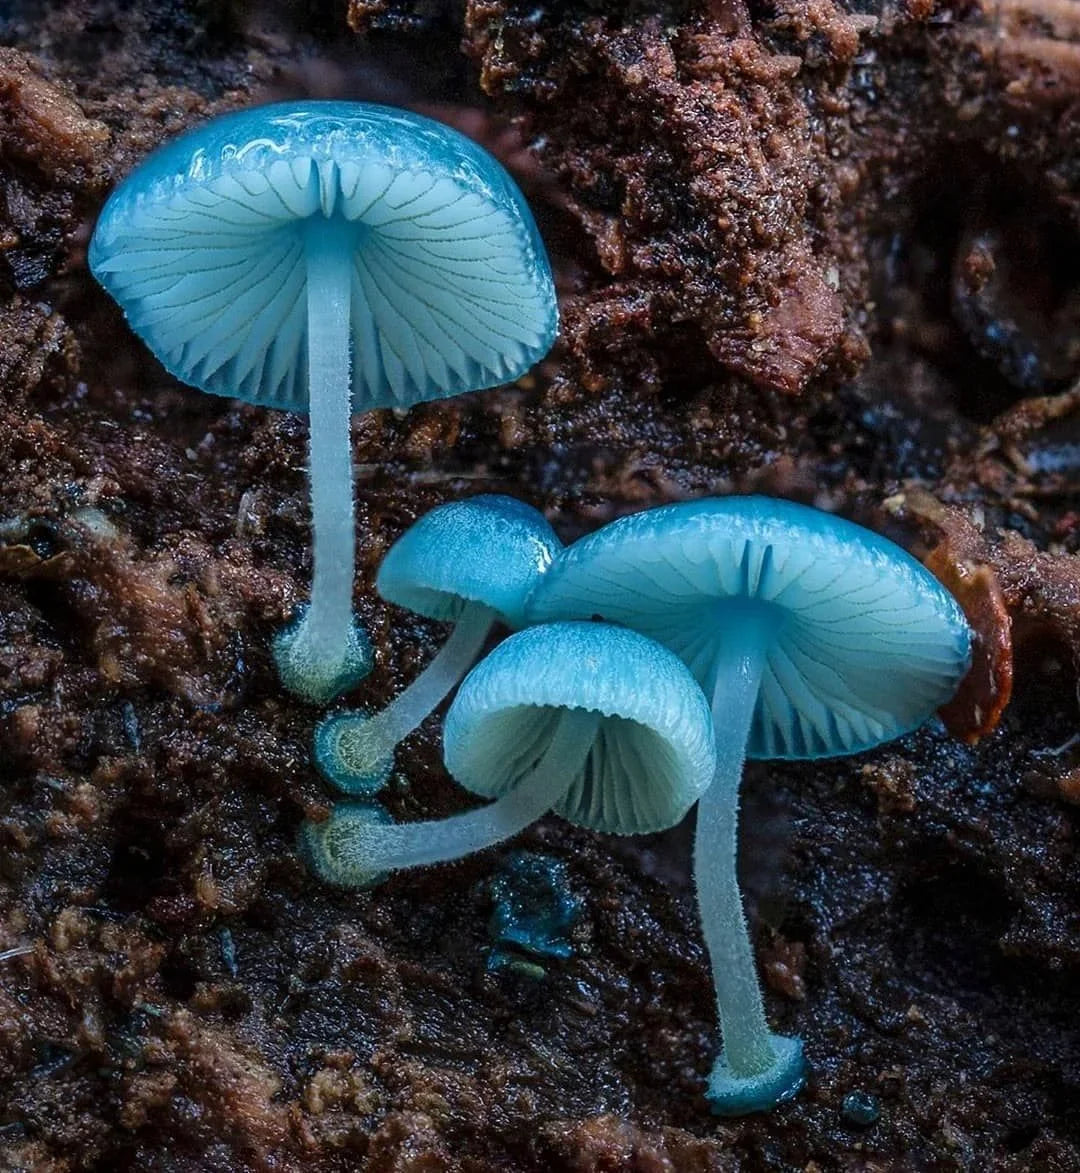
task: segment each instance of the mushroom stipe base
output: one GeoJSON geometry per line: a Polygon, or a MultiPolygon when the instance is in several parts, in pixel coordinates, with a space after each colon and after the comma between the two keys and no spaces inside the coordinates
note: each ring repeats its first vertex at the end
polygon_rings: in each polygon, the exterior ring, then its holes
{"type": "Polygon", "coordinates": [[[394,766],[394,752],[372,756],[363,752],[364,731],[371,728],[374,717],[353,712],[336,714],[321,721],[315,728],[313,754],[315,763],[321,774],[332,784],[345,793],[353,795],[374,795],[384,788],[392,774],[394,766]]]}
{"type": "Polygon", "coordinates": [[[735,1076],[729,1067],[723,1050],[717,1059],[708,1081],[706,1096],[711,1112],[716,1116],[732,1117],[771,1110],[781,1103],[794,1097],[805,1086],[806,1066],[802,1041],[797,1038],[778,1035],[773,1035],[771,1040],[776,1058],[775,1064],[759,1074],[750,1076],[735,1076]]]}
{"type": "Polygon", "coordinates": [[[282,684],[288,691],[312,703],[324,703],[352,690],[370,673],[374,662],[370,641],[362,627],[354,620],[339,659],[332,665],[312,654],[309,647],[310,630],[306,622],[308,606],[298,610],[293,620],[273,637],[272,650],[282,684]]]}
{"type": "Polygon", "coordinates": [[[327,884],[357,890],[373,887],[383,881],[388,874],[383,870],[371,870],[342,850],[343,846],[347,847],[352,834],[358,830],[372,825],[391,826],[395,821],[388,812],[375,802],[358,801],[337,803],[329,818],[320,823],[304,822],[297,833],[297,851],[312,872],[327,884]]]}
{"type": "Polygon", "coordinates": [[[424,671],[384,709],[374,714],[343,712],[327,717],[315,729],[314,756],[317,767],[329,782],[348,794],[374,794],[384,786],[393,771],[395,747],[421,724],[463,677],[479,653],[496,617],[495,613],[481,604],[471,603],[465,605],[451,636],[424,671]]]}

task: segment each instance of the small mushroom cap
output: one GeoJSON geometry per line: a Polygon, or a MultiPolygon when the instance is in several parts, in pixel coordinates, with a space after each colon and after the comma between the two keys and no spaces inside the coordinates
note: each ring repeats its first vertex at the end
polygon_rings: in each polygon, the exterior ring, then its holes
{"type": "Polygon", "coordinates": [[[527,620],[538,623],[593,615],[629,626],[662,642],[682,658],[711,697],[715,684],[715,658],[729,624],[771,617],[773,632],[749,739],[748,756],[759,758],[814,758],[851,753],[874,746],[916,728],[953,694],[969,665],[971,633],[956,601],[917,561],[893,543],[860,526],[808,507],[763,497],[702,500],[657,508],[619,519],[568,547],[541,581],[528,603],[527,620]]]}
{"type": "Polygon", "coordinates": [[[440,621],[456,621],[466,605],[477,602],[497,612],[509,627],[522,626],[525,599],[563,547],[541,512],[509,496],[486,494],[438,506],[417,520],[392,546],[381,563],[375,586],[385,600],[440,621]]]}
{"type": "Polygon", "coordinates": [[[447,768],[462,785],[477,795],[496,798],[527,780],[551,742],[562,710],[584,709],[603,715],[587,760],[554,810],[570,821],[593,830],[622,834],[648,833],[675,825],[711,784],[715,767],[715,747],[709,710],[699,687],[675,655],[638,633],[604,624],[561,623],[528,628],[505,639],[464,680],[444,722],[444,752],[447,768]]]}
{"type": "Polygon", "coordinates": [[[508,382],[528,370],[549,348],[557,330],[557,310],[549,265],[530,211],[510,177],[486,151],[447,126],[402,110],[362,103],[309,101],[265,106],[219,117],[152,153],[112,194],[99,218],[88,255],[92,272],[121,305],[132,327],[176,378],[209,392],[300,412],[308,410],[305,225],[316,218],[341,224],[352,249],[353,409],[358,412],[381,406],[398,407],[508,382]]]}

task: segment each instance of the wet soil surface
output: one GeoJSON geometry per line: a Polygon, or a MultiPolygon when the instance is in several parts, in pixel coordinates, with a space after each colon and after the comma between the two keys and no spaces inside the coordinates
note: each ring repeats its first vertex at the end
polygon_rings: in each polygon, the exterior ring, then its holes
{"type": "MultiPolygon", "coordinates": [[[[343,0],[318,4],[6,0],[0,19],[0,1169],[42,1171],[349,1171],[1074,1170],[1080,1168],[1080,903],[1077,667],[1080,643],[1080,23],[1073,0],[948,5],[782,0],[769,4],[343,0]],[[718,1122],[701,1096],[716,1031],[689,878],[689,828],[640,842],[611,840],[548,818],[505,849],[345,895],[315,883],[295,855],[296,827],[331,801],[309,761],[315,711],[280,693],[267,640],[305,594],[310,572],[303,421],[201,396],[169,381],[86,272],[85,244],[105,194],[154,144],[220,110],[302,94],[396,101],[439,114],[496,150],[529,193],[554,257],[565,328],[556,352],[519,386],[354,424],[362,552],[356,605],[377,646],[377,668],[349,702],[379,706],[418,671],[445,632],[379,601],[370,584],[386,546],[424,509],[479,490],[507,491],[541,506],[567,541],[622,512],[707,493],[765,491],[839,510],[912,548],[957,593],[980,637],[972,676],[941,722],[875,753],[836,763],[753,766],[747,771],[742,850],[749,911],[774,1023],[804,1036],[813,1071],[806,1092],[769,1116],[718,1122]],[[492,962],[508,857],[523,849],[562,864],[574,907],[567,955],[492,962]]],[[[465,804],[440,764],[437,720],[405,745],[386,804],[399,819],[446,814],[465,804]]]]}

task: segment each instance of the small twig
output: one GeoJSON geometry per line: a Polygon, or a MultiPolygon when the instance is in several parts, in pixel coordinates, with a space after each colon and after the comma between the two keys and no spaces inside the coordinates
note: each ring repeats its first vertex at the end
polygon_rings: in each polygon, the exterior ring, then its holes
{"type": "Polygon", "coordinates": [[[1064,754],[1070,750],[1080,742],[1080,731],[1069,738],[1059,746],[1041,750],[1034,751],[1034,756],[1041,757],[1058,757],[1064,754]]]}

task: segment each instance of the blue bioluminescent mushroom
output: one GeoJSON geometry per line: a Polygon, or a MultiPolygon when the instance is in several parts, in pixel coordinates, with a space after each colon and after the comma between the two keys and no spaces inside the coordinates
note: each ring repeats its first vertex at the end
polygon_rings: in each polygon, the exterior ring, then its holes
{"type": "Polygon", "coordinates": [[[678,822],[709,785],[716,764],[709,708],[696,682],[677,657],[658,644],[634,632],[604,624],[562,623],[531,628],[508,637],[470,672],[459,689],[444,722],[445,759],[449,771],[469,792],[496,800],[484,807],[441,819],[392,826],[351,819],[344,826],[336,810],[321,827],[319,875],[343,886],[360,886],[379,873],[458,859],[511,837],[551,809],[577,825],[610,833],[635,834],[661,830],[678,822]]]}
{"type": "Polygon", "coordinates": [[[223,116],[154,152],[112,194],[97,223],[88,258],[93,273],[122,307],[131,325],[173,375],[205,391],[310,415],[310,462],[314,570],[310,605],[274,642],[282,682],[307,700],[325,701],[352,686],[370,667],[370,650],[352,615],[355,544],[350,434],[350,414],[380,407],[404,407],[514,380],[546,353],[557,330],[557,309],[547,257],[524,199],[502,167],[481,148],[446,126],[401,110],[357,103],[314,101],[266,106],[223,116]]]}
{"type": "Polygon", "coordinates": [[[559,557],[530,598],[526,617],[534,623],[594,615],[641,631],[675,651],[692,671],[712,703],[718,758],[716,780],[699,805],[695,847],[695,872],[705,940],[711,959],[724,1045],[709,1079],[708,1095],[714,1112],[727,1115],[766,1109],[796,1092],[804,1079],[801,1041],[769,1032],[737,884],[735,865],[739,783],[745,758],[816,758],[860,752],[916,728],[953,694],[969,662],[970,631],[956,602],[922,566],[897,546],[864,528],[807,507],[763,497],[689,502],[622,518],[573,544],[559,557]]]}
{"type": "Polygon", "coordinates": [[[546,519],[532,507],[503,495],[482,495],[436,507],[417,521],[396,541],[384,558],[376,580],[376,588],[385,600],[436,620],[455,623],[453,634],[422,674],[380,713],[372,717],[352,712],[336,714],[321,722],[315,733],[315,759],[329,781],[350,793],[371,793],[379,789],[392,771],[394,747],[418,726],[457,683],[473,663],[494,623],[499,620],[511,628],[520,626],[526,597],[562,547],[546,519]]]}

